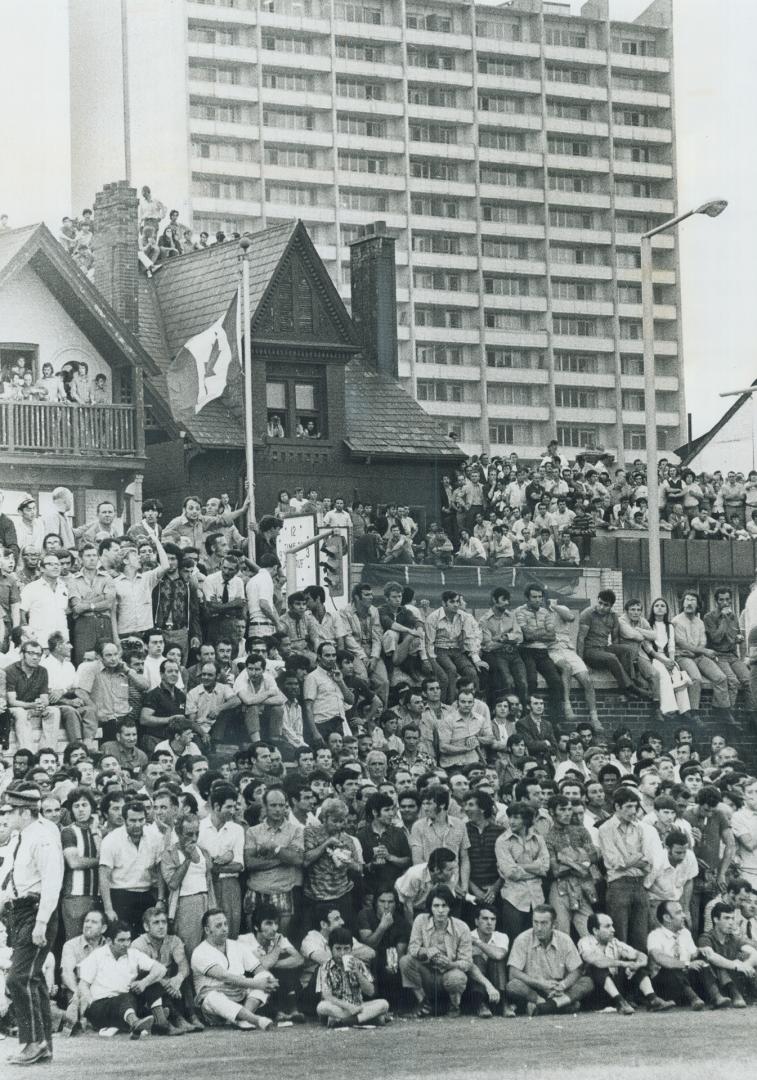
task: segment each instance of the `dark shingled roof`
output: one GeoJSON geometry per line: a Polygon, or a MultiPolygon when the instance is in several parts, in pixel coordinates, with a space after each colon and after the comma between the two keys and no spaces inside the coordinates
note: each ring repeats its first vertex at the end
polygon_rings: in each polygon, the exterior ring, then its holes
{"type": "Polygon", "coordinates": [[[409,394],[396,382],[368,368],[362,360],[357,359],[348,364],[345,372],[346,444],[356,454],[400,457],[427,456],[461,459],[464,455],[454,442],[438,430],[435,422],[409,394]]]}
{"type": "MultiPolygon", "coordinates": [[[[173,358],[190,338],[205,329],[227,311],[239,283],[239,244],[229,242],[169,260],[150,280],[140,274],[140,339],[161,370],[161,375],[149,379],[149,385],[164,403],[170,406],[165,376],[173,358]]],[[[461,450],[437,429],[436,423],[397,382],[371,371],[360,359],[353,359],[345,368],[346,424],[346,445],[353,453],[368,456],[463,458],[461,450]]],[[[253,257],[250,268],[250,306],[253,322],[277,269],[293,243],[299,242],[307,247],[311,257],[322,270],[322,281],[347,335],[357,342],[351,321],[301,222],[292,220],[251,235],[253,257]]],[[[210,403],[183,425],[198,445],[209,447],[244,447],[243,422],[218,399],[210,403]]]]}

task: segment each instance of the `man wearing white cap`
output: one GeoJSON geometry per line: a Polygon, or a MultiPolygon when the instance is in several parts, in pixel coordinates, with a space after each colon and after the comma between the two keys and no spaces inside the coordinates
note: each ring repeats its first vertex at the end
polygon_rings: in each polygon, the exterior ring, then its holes
{"type": "Polygon", "coordinates": [[[63,880],[63,856],[59,837],[39,817],[41,792],[33,783],[22,781],[5,792],[3,810],[10,806],[9,827],[18,831],[19,836],[7,889],[11,898],[4,904],[3,917],[8,927],[10,943],[13,949],[11,966],[7,980],[7,990],[15,1009],[21,1051],[8,1060],[13,1064],[29,1065],[52,1059],[52,1029],[49,997],[43,967],[57,929],[57,908],[63,880]]]}

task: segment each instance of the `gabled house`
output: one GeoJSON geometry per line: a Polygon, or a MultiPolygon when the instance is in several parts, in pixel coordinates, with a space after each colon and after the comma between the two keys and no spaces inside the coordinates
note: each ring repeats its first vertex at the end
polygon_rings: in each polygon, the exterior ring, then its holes
{"type": "Polygon", "coordinates": [[[5,493],[5,511],[12,514],[23,491],[32,493],[44,511],[50,509],[50,491],[60,484],[73,490],[77,521],[92,518],[98,501],[112,499],[122,512],[129,496],[139,501],[142,475],[146,465],[143,393],[144,377],[157,377],[159,369],[139,339],[72,260],[43,223],[0,233],[0,487],[5,493]],[[103,401],[97,404],[77,404],[57,400],[57,376],[64,372],[77,373],[92,386],[97,375],[103,401]],[[36,386],[49,364],[53,374],[46,390],[36,386]]]}
{"type": "MultiPolygon", "coordinates": [[[[359,258],[353,259],[354,296],[358,295],[362,317],[353,323],[302,222],[289,221],[252,234],[250,296],[256,501],[259,515],[273,509],[280,490],[314,486],[321,494],[353,496],[372,502],[404,502],[436,512],[441,477],[463,459],[462,453],[396,380],[396,308],[392,291],[394,256],[387,236],[374,236],[358,242],[359,258]],[[385,274],[391,261],[391,281],[385,274]]],[[[146,373],[147,456],[143,494],[161,497],[169,514],[178,508],[184,494],[228,494],[234,502],[244,491],[244,399],[241,367],[231,365],[225,393],[188,419],[176,416],[166,377],[173,360],[187,342],[227,312],[240,283],[240,247],[231,241],[171,259],[150,277],[141,271],[137,279],[112,271],[122,257],[136,266],[136,193],[123,183],[106,187],[95,202],[99,254],[95,252],[95,276],[117,308],[135,310],[138,337],[159,370],[146,373]],[[126,287],[134,296],[115,296],[126,287]]]]}

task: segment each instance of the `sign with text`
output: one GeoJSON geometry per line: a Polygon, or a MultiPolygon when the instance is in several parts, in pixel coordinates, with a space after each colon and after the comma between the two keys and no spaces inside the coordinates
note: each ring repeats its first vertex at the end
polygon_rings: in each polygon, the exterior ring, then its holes
{"type": "MultiPolygon", "coordinates": [[[[282,519],[282,527],[277,540],[277,553],[282,566],[286,570],[286,551],[316,536],[317,528],[316,515],[310,514],[289,516],[282,519]]],[[[299,591],[310,585],[319,584],[318,558],[317,545],[312,544],[297,553],[295,580],[287,582],[287,592],[299,591]]]]}

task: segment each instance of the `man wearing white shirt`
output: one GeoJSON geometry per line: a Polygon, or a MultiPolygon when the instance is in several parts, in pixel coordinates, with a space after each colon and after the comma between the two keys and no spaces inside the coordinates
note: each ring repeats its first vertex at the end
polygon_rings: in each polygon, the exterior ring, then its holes
{"type": "Polygon", "coordinates": [[[218,783],[211,788],[209,796],[209,814],[200,820],[198,844],[211,863],[217,904],[226,914],[230,937],[238,937],[241,921],[241,911],[242,897],[239,876],[244,870],[244,829],[234,818],[237,810],[238,790],[230,784],[218,783]]]}
{"type": "Polygon", "coordinates": [[[60,563],[56,553],[46,553],[41,562],[42,577],[24,586],[21,592],[21,610],[25,618],[31,636],[46,649],[49,636],[59,630],[67,641],[68,637],[67,611],[68,607],[68,591],[66,585],[60,581],[60,563]]]}
{"type": "Polygon", "coordinates": [[[206,641],[214,645],[218,640],[229,638],[234,641],[238,638],[237,626],[245,617],[246,601],[244,584],[239,574],[239,560],[235,555],[224,554],[219,570],[208,575],[203,582],[201,588],[204,599],[204,615],[206,630],[206,641]]]}
{"type": "Polygon", "coordinates": [[[205,940],[191,953],[191,966],[196,992],[196,1004],[208,1017],[220,1019],[242,1028],[264,1030],[272,1025],[271,1019],[256,1016],[259,1006],[267,1001],[269,990],[275,987],[274,977],[262,967],[256,953],[247,946],[229,937],[228,924],[225,913],[212,907],[202,918],[205,940]]]}
{"type": "Polygon", "coordinates": [[[144,674],[149,683],[148,689],[153,690],[161,684],[161,665],[164,659],[165,639],[162,630],[156,628],[149,630],[145,636],[147,649],[147,654],[144,660],[144,674]]]}
{"type": "Polygon", "coordinates": [[[344,498],[336,497],[333,509],[329,510],[323,517],[323,525],[327,527],[339,527],[352,528],[352,519],[349,513],[345,508],[344,498]]]}
{"type": "Polygon", "coordinates": [[[163,1006],[158,981],[166,975],[166,966],[131,947],[132,934],[127,924],[117,922],[112,931],[112,940],[82,960],[79,971],[79,989],[80,1011],[96,1029],[114,1028],[131,1031],[131,1038],[139,1038],[143,1032],[150,1033],[156,1018],[150,1014],[140,1017],[143,1007],[139,1000],[146,992],[152,1006],[157,1009],[163,1006]],[[157,989],[149,993],[151,986],[157,989]]]}
{"type": "Polygon", "coordinates": [[[752,779],[746,786],[744,790],[744,806],[734,812],[731,821],[731,826],[736,842],[736,859],[741,868],[742,876],[752,884],[753,888],[757,888],[757,779],[752,779]]]}
{"type": "Polygon", "coordinates": [[[280,627],[280,621],[274,605],[274,581],[280,569],[280,565],[275,555],[265,554],[258,559],[259,572],[248,580],[246,587],[247,611],[249,623],[249,635],[250,639],[271,637],[280,627]]]}
{"type": "Polygon", "coordinates": [[[69,742],[84,740],[91,746],[97,738],[97,720],[94,710],[86,705],[83,699],[78,697],[75,690],[77,679],[76,670],[70,660],[72,646],[59,630],[50,635],[47,643],[49,651],[42,661],[41,666],[47,670],[50,703],[59,707],[65,731],[69,742]]]}
{"type": "Polygon", "coordinates": [[[646,950],[651,962],[650,969],[655,972],[652,979],[656,993],[664,1000],[673,1000],[680,1004],[688,1004],[697,1012],[705,1007],[700,991],[715,1009],[730,1006],[732,1001],[719,992],[716,976],[709,964],[702,956],[685,924],[685,915],[681,902],[665,900],[659,904],[656,915],[660,925],[648,935],[646,950]]]}

